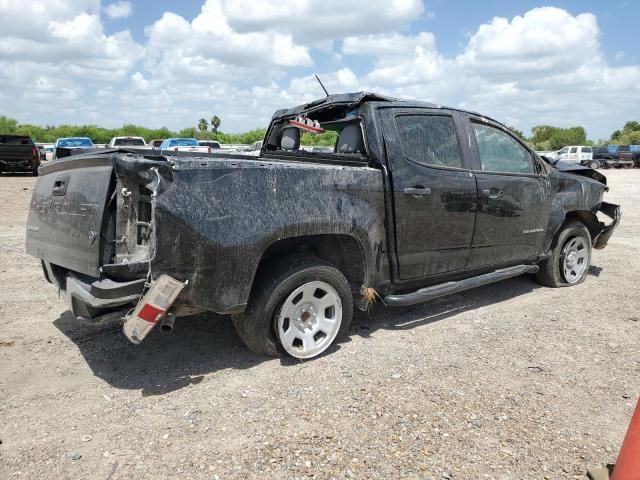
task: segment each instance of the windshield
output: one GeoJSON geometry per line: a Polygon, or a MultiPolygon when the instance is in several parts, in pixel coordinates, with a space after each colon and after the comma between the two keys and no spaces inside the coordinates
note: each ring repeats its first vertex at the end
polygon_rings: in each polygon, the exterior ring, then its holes
{"type": "Polygon", "coordinates": [[[93,144],[90,138],[67,138],[65,139],[59,139],[57,145],[58,147],[73,148],[89,147],[93,147],[93,144]]]}
{"type": "Polygon", "coordinates": [[[146,146],[146,144],[143,139],[139,138],[119,138],[121,139],[116,139],[114,142],[114,146],[146,146]]]}
{"type": "Polygon", "coordinates": [[[0,144],[9,145],[34,145],[30,137],[20,136],[0,136],[0,144]]]}
{"type": "Polygon", "coordinates": [[[173,139],[169,141],[169,147],[184,146],[195,146],[195,147],[199,146],[198,141],[194,138],[180,138],[176,139],[173,139]]]}

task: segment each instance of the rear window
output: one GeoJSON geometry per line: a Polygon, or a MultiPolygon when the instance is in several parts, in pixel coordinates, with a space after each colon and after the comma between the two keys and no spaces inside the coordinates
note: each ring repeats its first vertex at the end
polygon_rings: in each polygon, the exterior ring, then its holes
{"type": "Polygon", "coordinates": [[[33,145],[33,142],[30,137],[24,136],[0,136],[0,144],[7,145],[33,145]]]}
{"type": "Polygon", "coordinates": [[[57,147],[70,148],[94,147],[92,141],[88,138],[69,138],[65,139],[59,139],[57,147]]]}
{"type": "Polygon", "coordinates": [[[179,139],[174,139],[170,140],[169,145],[169,147],[186,146],[195,146],[195,147],[199,146],[198,141],[195,139],[183,138],[179,139]]]}
{"type": "Polygon", "coordinates": [[[142,139],[136,138],[123,138],[119,139],[115,139],[114,146],[146,146],[146,144],[142,139]]]}
{"type": "Polygon", "coordinates": [[[456,168],[462,168],[462,159],[452,117],[429,115],[401,115],[394,118],[400,138],[403,153],[409,159],[417,163],[433,166],[456,168]]]}
{"type": "Polygon", "coordinates": [[[589,147],[583,147],[582,150],[583,153],[592,153],[592,149],[589,147]]]}

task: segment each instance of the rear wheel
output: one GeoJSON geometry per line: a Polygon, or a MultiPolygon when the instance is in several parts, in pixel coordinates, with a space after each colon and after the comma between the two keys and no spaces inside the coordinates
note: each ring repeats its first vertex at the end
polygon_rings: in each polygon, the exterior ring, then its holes
{"type": "Polygon", "coordinates": [[[581,222],[571,221],[566,224],[558,234],[553,246],[551,256],[546,260],[540,263],[540,269],[536,276],[539,283],[549,287],[562,287],[576,285],[584,281],[587,275],[590,266],[591,252],[591,238],[588,230],[581,222]]]}
{"type": "Polygon", "coordinates": [[[593,169],[599,168],[599,162],[593,160],[589,162],[589,167],[593,169]]]}
{"type": "Polygon", "coordinates": [[[348,281],[340,271],[330,264],[316,257],[307,256],[287,259],[265,267],[257,280],[248,306],[244,313],[231,317],[239,335],[250,350],[258,354],[277,356],[283,353],[296,358],[305,359],[316,357],[328,349],[334,342],[348,331],[353,313],[353,301],[348,281]]]}

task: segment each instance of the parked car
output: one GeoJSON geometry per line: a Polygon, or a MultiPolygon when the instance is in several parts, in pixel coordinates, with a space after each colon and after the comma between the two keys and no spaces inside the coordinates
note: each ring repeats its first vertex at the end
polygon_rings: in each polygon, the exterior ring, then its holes
{"type": "Polygon", "coordinates": [[[154,139],[149,142],[149,147],[153,149],[158,149],[164,140],[162,139],[154,139]]]}
{"type": "Polygon", "coordinates": [[[592,147],[588,146],[567,146],[558,151],[555,159],[567,162],[580,164],[581,165],[588,165],[594,168],[598,166],[597,162],[593,163],[593,156],[592,147]]]}
{"type": "Polygon", "coordinates": [[[249,155],[252,156],[257,156],[259,155],[263,145],[263,141],[256,141],[251,144],[245,152],[249,155]]]}
{"type": "Polygon", "coordinates": [[[308,147],[307,151],[314,153],[330,154],[333,153],[333,147],[319,146],[308,147]]]}
{"type": "Polygon", "coordinates": [[[91,139],[87,137],[64,137],[56,140],[54,147],[54,159],[59,158],[64,158],[88,149],[92,149],[95,147],[91,139]]]}
{"type": "Polygon", "coordinates": [[[41,160],[45,161],[49,161],[53,159],[54,152],[54,148],[53,144],[39,144],[38,146],[41,150],[41,154],[42,154],[44,154],[44,159],[41,155],[41,160]]]}
{"type": "Polygon", "coordinates": [[[607,168],[615,167],[616,168],[633,168],[634,164],[633,160],[617,153],[612,153],[608,147],[609,146],[595,146],[593,149],[593,160],[589,166],[592,168],[600,167],[607,168]],[[596,166],[592,165],[596,163],[596,166]]]}
{"type": "Polygon", "coordinates": [[[221,149],[221,144],[217,141],[199,140],[198,142],[200,146],[210,147],[212,151],[213,150],[217,150],[221,149]]]}
{"type": "Polygon", "coordinates": [[[39,150],[33,141],[29,136],[8,134],[0,134],[0,173],[5,172],[30,172],[34,175],[38,175],[38,169],[41,163],[41,159],[39,150]]]}
{"type": "Polygon", "coordinates": [[[147,145],[143,137],[127,136],[121,136],[117,137],[113,137],[108,144],[107,148],[125,147],[142,148],[147,148],[147,145]]]}
{"type": "Polygon", "coordinates": [[[630,168],[634,167],[640,168],[640,150],[632,150],[630,146],[617,146],[617,159],[625,161],[625,167],[630,168]],[[628,163],[631,162],[631,164],[628,163]]]}
{"type": "Polygon", "coordinates": [[[161,150],[169,150],[179,152],[179,151],[186,152],[190,152],[211,153],[211,147],[203,146],[199,144],[197,139],[193,138],[170,138],[164,140],[161,144],[159,148],[161,150]]]}
{"type": "Polygon", "coordinates": [[[101,154],[99,150],[43,166],[33,192],[26,232],[26,252],[42,260],[45,278],[61,290],[75,317],[90,319],[112,311],[125,311],[124,333],[131,342],[140,343],[157,324],[162,332],[172,331],[175,318],[206,310],[230,316],[241,338],[253,352],[310,359],[324,352],[338,339],[348,333],[354,307],[366,309],[370,301],[380,297],[388,307],[412,305],[526,273],[533,274],[542,285],[553,287],[575,286],[586,279],[593,248],[604,248],[620,219],[620,206],[605,202],[606,178],[600,172],[569,162],[546,163],[501,123],[478,114],[411,100],[399,100],[364,92],[331,96],[273,114],[259,158],[197,154],[173,150],[169,139],[160,160],[129,152],[101,154]],[[289,122],[303,116],[339,133],[333,155],[319,155],[300,150],[300,130],[289,122]],[[606,225],[597,218],[600,212],[611,219],[606,225]],[[56,199],[58,208],[47,208],[56,199]]]}

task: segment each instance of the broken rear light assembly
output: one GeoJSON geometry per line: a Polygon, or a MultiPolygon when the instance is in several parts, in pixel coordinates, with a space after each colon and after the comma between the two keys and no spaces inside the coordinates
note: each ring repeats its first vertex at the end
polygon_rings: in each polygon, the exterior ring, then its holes
{"type": "Polygon", "coordinates": [[[167,313],[186,284],[175,279],[167,275],[161,275],[151,286],[147,292],[139,302],[131,314],[125,317],[124,330],[124,334],[132,343],[137,344],[141,343],[144,339],[162,319],[167,313]]]}

